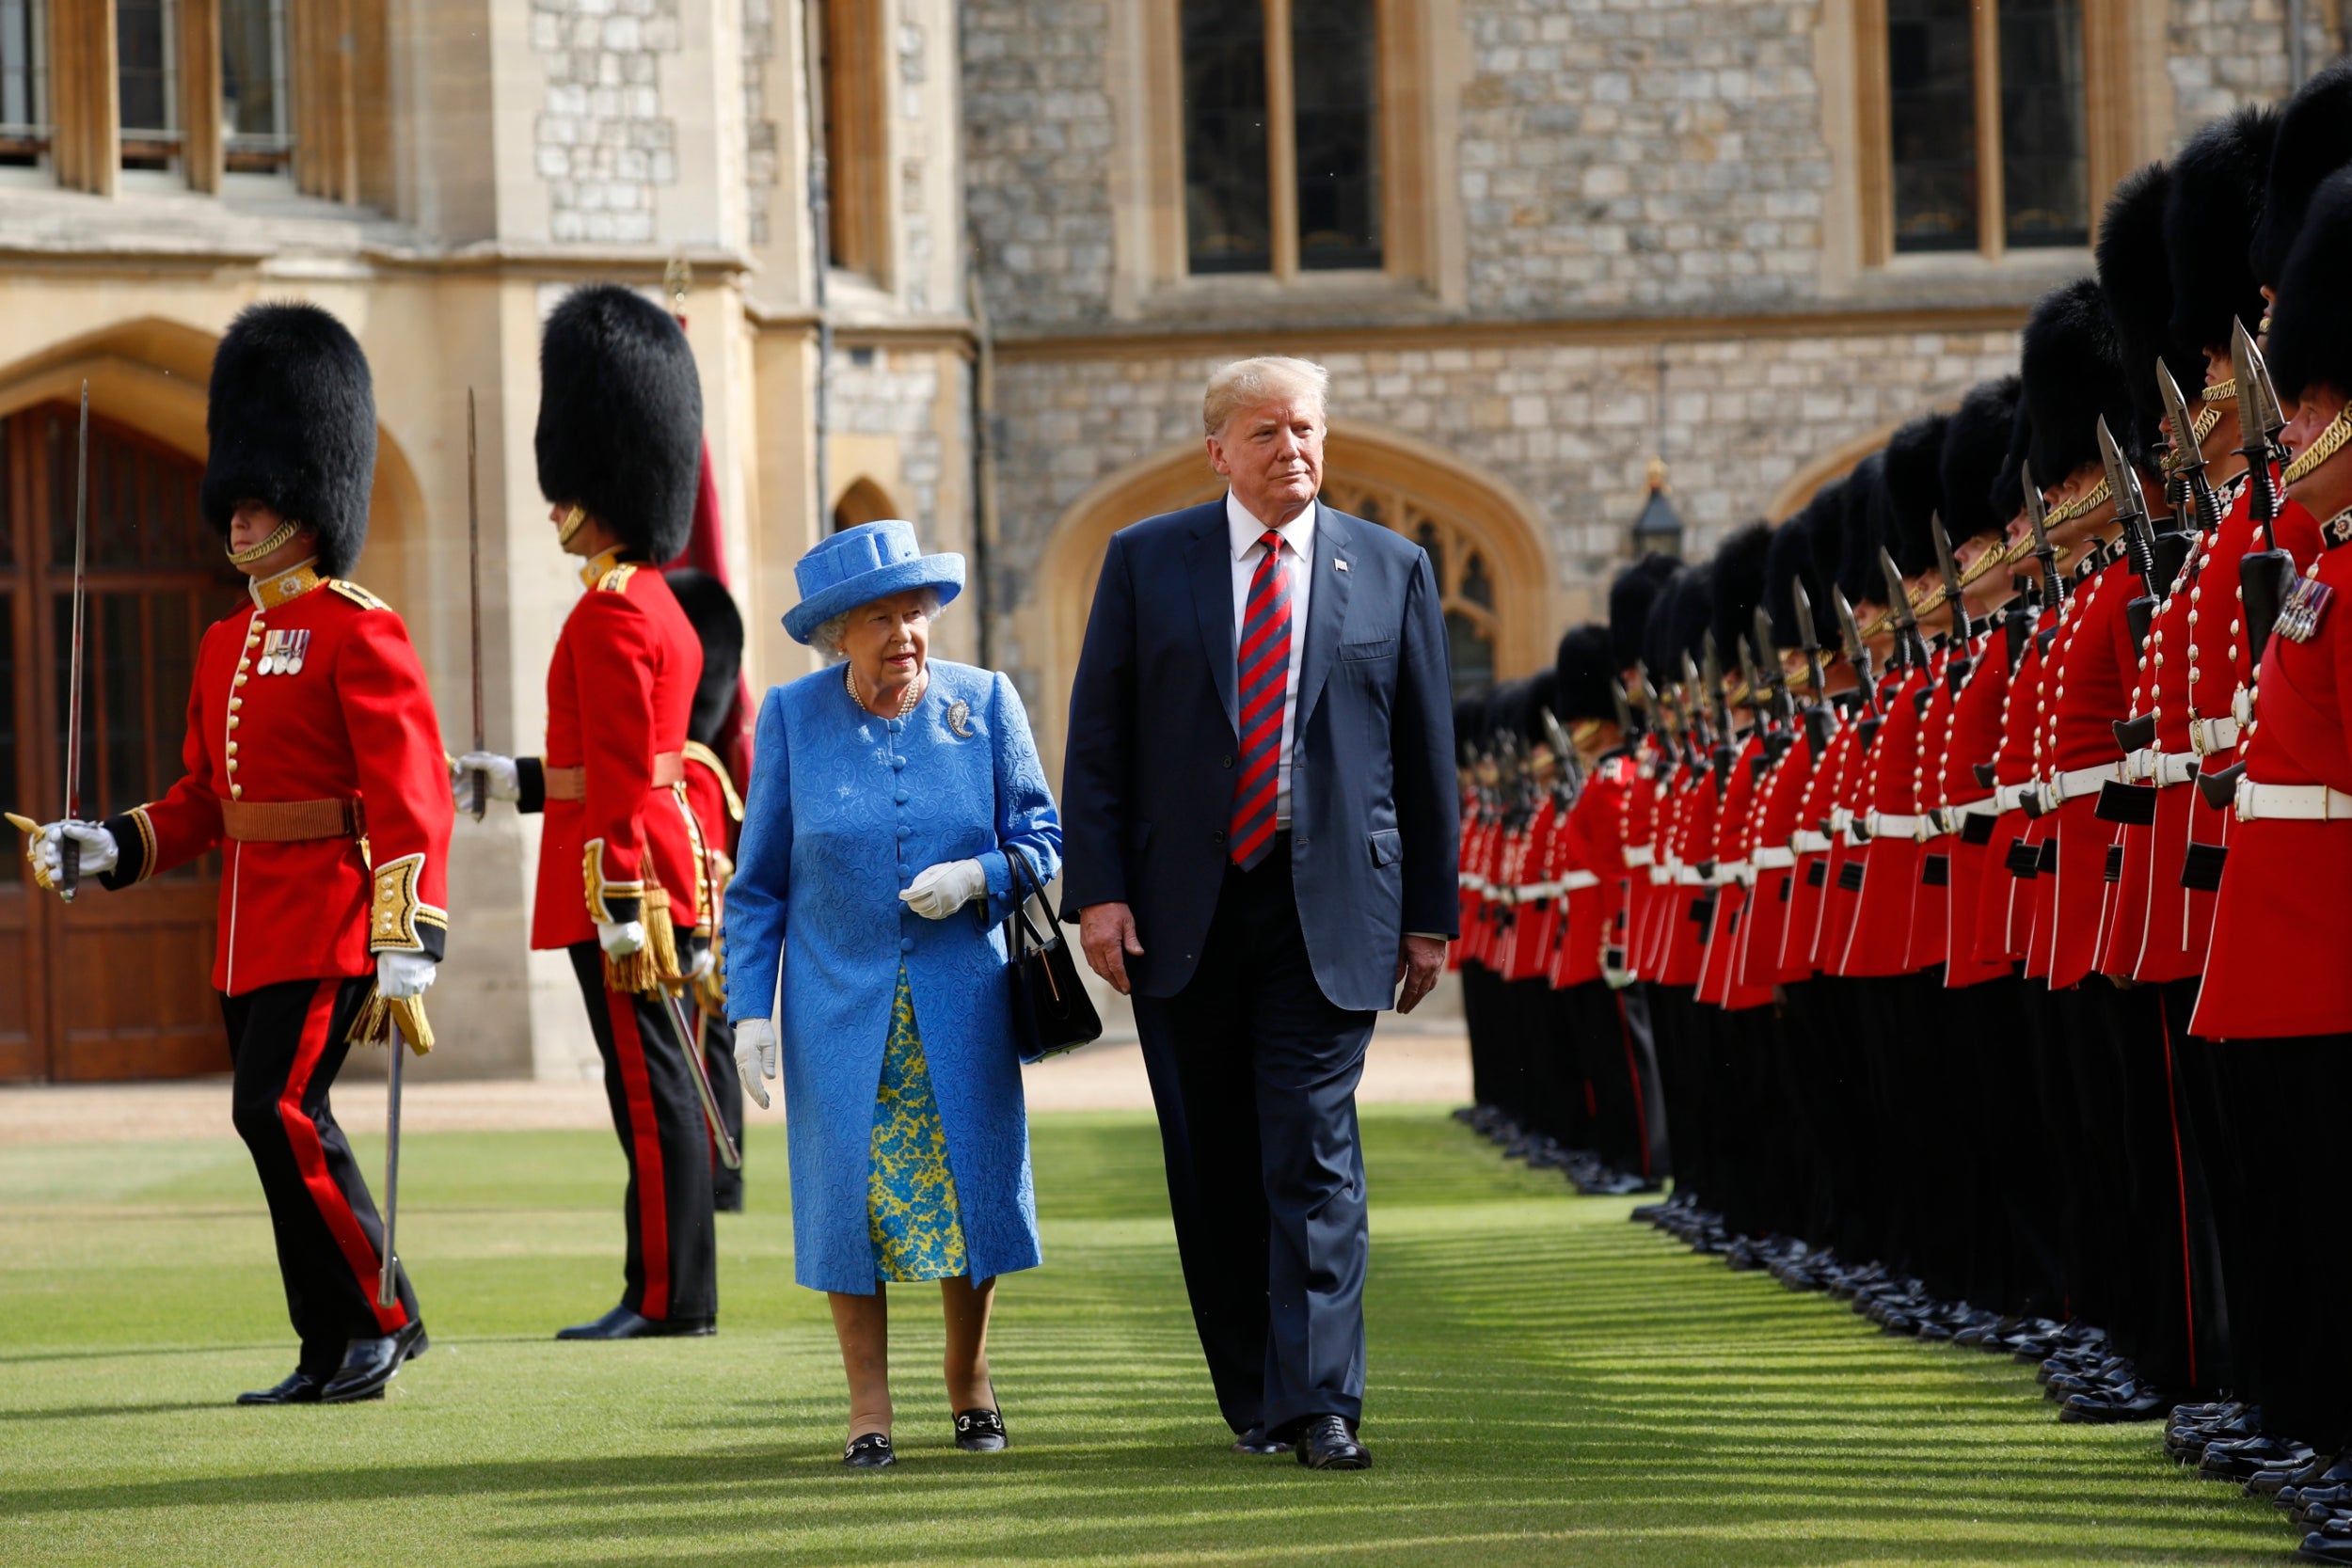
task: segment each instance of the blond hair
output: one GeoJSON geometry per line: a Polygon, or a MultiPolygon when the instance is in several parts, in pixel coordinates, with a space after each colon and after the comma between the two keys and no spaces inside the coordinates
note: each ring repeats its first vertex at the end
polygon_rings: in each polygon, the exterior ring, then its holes
{"type": "Polygon", "coordinates": [[[1328,371],[1318,363],[1292,356],[1267,356],[1235,361],[1223,366],[1209,378],[1203,404],[1204,432],[1210,437],[1219,436],[1234,415],[1248,407],[1274,401],[1304,397],[1312,401],[1319,418],[1327,424],[1328,371]]]}

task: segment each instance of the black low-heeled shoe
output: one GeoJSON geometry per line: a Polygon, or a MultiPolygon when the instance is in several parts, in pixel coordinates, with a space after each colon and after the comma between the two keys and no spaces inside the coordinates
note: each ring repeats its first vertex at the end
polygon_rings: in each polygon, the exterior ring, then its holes
{"type": "Polygon", "coordinates": [[[846,1467],[866,1469],[887,1467],[897,1463],[890,1436],[885,1433],[868,1433],[850,1439],[846,1446],[841,1462],[846,1467]]]}
{"type": "Polygon", "coordinates": [[[1004,1450],[1009,1445],[1007,1431],[1000,1412],[993,1408],[977,1407],[957,1413],[954,1418],[954,1440],[956,1449],[967,1452],[992,1452],[1004,1450]]]}

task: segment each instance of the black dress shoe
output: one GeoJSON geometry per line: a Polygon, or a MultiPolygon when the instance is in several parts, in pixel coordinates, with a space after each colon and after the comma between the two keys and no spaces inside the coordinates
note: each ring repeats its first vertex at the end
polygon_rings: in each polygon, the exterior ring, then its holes
{"type": "Polygon", "coordinates": [[[869,1433],[850,1439],[846,1446],[841,1462],[845,1467],[856,1469],[877,1469],[893,1465],[897,1463],[890,1435],[881,1433],[869,1433]]]}
{"type": "Polygon", "coordinates": [[[2083,1424],[2114,1424],[2162,1419],[2167,1416],[2172,1402],[2172,1394],[2130,1377],[2105,1386],[2070,1395],[2061,1407],[2060,1421],[2083,1424]]]}
{"type": "Polygon", "coordinates": [[[1334,1414],[1309,1418],[1295,1439],[1297,1458],[1302,1466],[1319,1470],[1359,1470],[1369,1468],[1373,1460],[1368,1449],[1350,1433],[1343,1418],[1334,1414]]]}
{"type": "Polygon", "coordinates": [[[246,1391],[238,1395],[234,1402],[239,1405],[269,1406],[318,1402],[324,1381],[297,1368],[292,1374],[271,1388],[246,1391]]]}
{"type": "Polygon", "coordinates": [[[321,1403],[351,1402],[381,1397],[386,1386],[411,1355],[422,1354],[427,1343],[421,1320],[413,1319],[391,1335],[350,1340],[342,1365],[317,1395],[321,1403]]]}
{"type": "Polygon", "coordinates": [[[660,1337],[706,1337],[715,1333],[715,1321],[711,1318],[675,1318],[663,1320],[650,1320],[623,1306],[617,1306],[596,1321],[562,1329],[555,1337],[560,1340],[615,1340],[660,1337]]]}
{"type": "Polygon", "coordinates": [[[1008,1446],[1008,1435],[1000,1412],[994,1408],[977,1407],[955,1414],[954,1419],[955,1448],[969,1452],[992,1452],[1004,1450],[1008,1446]]]}
{"type": "Polygon", "coordinates": [[[1233,1451],[1253,1456],[1268,1456],[1285,1454],[1293,1451],[1294,1445],[1290,1442],[1270,1437],[1263,1426],[1253,1426],[1237,1437],[1232,1446],[1233,1451]]]}

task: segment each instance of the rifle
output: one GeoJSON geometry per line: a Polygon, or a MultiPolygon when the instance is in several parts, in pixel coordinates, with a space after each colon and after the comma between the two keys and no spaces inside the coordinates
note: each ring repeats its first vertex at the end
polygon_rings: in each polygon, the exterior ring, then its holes
{"type": "Polygon", "coordinates": [[[2097,420],[2096,436],[2108,483],[2114,498],[2133,571],[2141,578],[2143,592],[2126,605],[2126,617],[2135,650],[2144,648],[2158,601],[2157,566],[2148,527],[2145,498],[2136,473],[2124,458],[2103,414],[2097,420]]]}
{"type": "Polygon", "coordinates": [[[2233,323],[2233,359],[2239,393],[2242,445],[2238,451],[2247,458],[2249,512],[2258,528],[2261,548],[2243,557],[2239,568],[2248,651],[2250,662],[2258,667],[2295,574],[2293,557],[2276,545],[2274,526],[2280,499],[2270,468],[2280,453],[2276,438],[2285,424],[2264,356],[2240,320],[2233,323]]]}
{"type": "Polygon", "coordinates": [[[2186,412],[2185,395],[2160,356],[2155,366],[2158,386],[2171,436],[2171,453],[2165,466],[2169,475],[2185,483],[2185,498],[2196,515],[2198,531],[2205,532],[2218,527],[2222,519],[2218,499],[2211,484],[2194,425],[2186,412]]]}

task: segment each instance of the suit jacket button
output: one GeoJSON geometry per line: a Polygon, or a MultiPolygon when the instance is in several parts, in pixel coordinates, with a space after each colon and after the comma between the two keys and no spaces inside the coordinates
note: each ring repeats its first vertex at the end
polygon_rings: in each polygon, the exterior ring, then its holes
{"type": "Polygon", "coordinates": [[[1213,832],[1213,841],[1218,843],[1224,843],[1226,836],[1224,830],[1217,830],[1213,832]]]}
{"type": "Polygon", "coordinates": [[[1229,753],[1223,757],[1221,766],[1229,769],[1234,765],[1234,758],[1232,754],[1229,753]]]}

